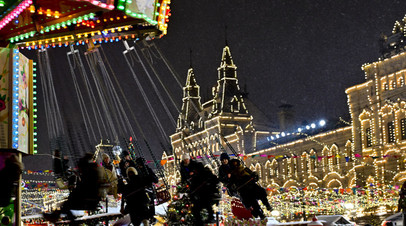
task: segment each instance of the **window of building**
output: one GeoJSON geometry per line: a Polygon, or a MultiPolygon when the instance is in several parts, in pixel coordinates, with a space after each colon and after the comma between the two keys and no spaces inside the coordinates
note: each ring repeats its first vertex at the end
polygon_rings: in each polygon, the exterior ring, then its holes
{"type": "Polygon", "coordinates": [[[404,118],[400,120],[401,132],[401,139],[404,140],[406,139],[406,118],[404,118]]]}
{"type": "Polygon", "coordinates": [[[388,132],[388,143],[394,143],[395,141],[395,130],[394,123],[395,122],[392,121],[388,122],[387,126],[388,132]]]}
{"type": "Polygon", "coordinates": [[[401,78],[399,80],[399,86],[402,87],[404,86],[404,80],[405,79],[401,78]]]}
{"type": "Polygon", "coordinates": [[[396,87],[396,81],[392,81],[392,87],[390,88],[395,89],[396,87]]]}
{"type": "Polygon", "coordinates": [[[366,145],[367,147],[371,147],[372,145],[372,133],[371,128],[367,128],[366,131],[365,136],[366,134],[366,145]]]}
{"type": "Polygon", "coordinates": [[[383,89],[385,90],[389,90],[389,85],[387,83],[383,83],[383,89]]]}

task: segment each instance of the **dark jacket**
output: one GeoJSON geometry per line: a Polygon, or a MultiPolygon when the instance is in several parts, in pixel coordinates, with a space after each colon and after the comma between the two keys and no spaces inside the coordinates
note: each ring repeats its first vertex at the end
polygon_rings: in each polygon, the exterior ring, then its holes
{"type": "Polygon", "coordinates": [[[54,174],[57,176],[62,177],[66,176],[66,172],[68,169],[68,164],[69,160],[67,159],[63,159],[60,157],[54,157],[54,162],[53,160],[54,168],[54,174]]]}
{"type": "Polygon", "coordinates": [[[187,182],[190,186],[189,192],[191,199],[197,201],[201,203],[205,203],[206,202],[214,204],[214,202],[219,196],[219,190],[218,186],[219,182],[217,176],[212,173],[211,169],[204,167],[202,163],[191,160],[188,166],[185,166],[182,162],[181,166],[181,170],[182,182],[187,182]]]}
{"type": "Polygon", "coordinates": [[[148,166],[144,164],[142,165],[137,164],[136,168],[138,173],[141,178],[141,179],[145,186],[150,187],[154,184],[152,183],[158,183],[158,178],[151,168],[148,166]]]}
{"type": "Polygon", "coordinates": [[[124,201],[126,205],[125,209],[128,213],[132,212],[136,213],[140,215],[146,214],[147,212],[149,200],[145,190],[145,186],[143,184],[141,176],[137,175],[133,176],[128,180],[128,184],[124,186],[123,193],[123,195],[124,201]]]}
{"type": "Polygon", "coordinates": [[[121,174],[125,179],[127,176],[126,171],[128,167],[134,167],[135,169],[136,165],[134,162],[135,161],[130,160],[126,160],[124,157],[120,162],[119,165],[121,174]]]}
{"type": "Polygon", "coordinates": [[[227,174],[231,174],[231,169],[229,164],[224,165],[223,163],[219,168],[219,178],[220,182],[222,182],[226,187],[230,180],[227,174]]]}
{"type": "Polygon", "coordinates": [[[15,192],[18,187],[18,183],[17,183],[23,170],[22,165],[13,155],[12,157],[7,158],[5,162],[5,166],[0,172],[0,180],[2,184],[0,187],[0,207],[6,206],[10,204],[10,201],[11,197],[15,195],[15,192]]]}
{"type": "Polygon", "coordinates": [[[190,182],[190,180],[195,173],[203,171],[204,167],[202,163],[196,161],[191,159],[189,165],[186,166],[183,162],[180,165],[181,182],[190,182]]]}

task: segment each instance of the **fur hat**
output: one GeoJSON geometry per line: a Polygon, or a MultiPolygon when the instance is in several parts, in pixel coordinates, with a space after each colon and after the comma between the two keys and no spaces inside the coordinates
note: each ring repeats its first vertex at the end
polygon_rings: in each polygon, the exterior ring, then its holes
{"type": "Polygon", "coordinates": [[[221,160],[226,159],[230,160],[230,158],[228,154],[227,153],[223,153],[220,155],[220,160],[223,161],[221,160]]]}
{"type": "Polygon", "coordinates": [[[128,176],[129,172],[133,172],[135,175],[139,175],[138,174],[137,170],[133,167],[128,167],[126,171],[126,172],[128,176]]]}
{"type": "Polygon", "coordinates": [[[103,152],[102,157],[103,160],[107,158],[110,158],[109,155],[108,156],[105,152],[104,154],[103,152]]]}
{"type": "Polygon", "coordinates": [[[189,159],[190,159],[190,155],[188,153],[184,153],[182,156],[182,160],[189,159]]]}

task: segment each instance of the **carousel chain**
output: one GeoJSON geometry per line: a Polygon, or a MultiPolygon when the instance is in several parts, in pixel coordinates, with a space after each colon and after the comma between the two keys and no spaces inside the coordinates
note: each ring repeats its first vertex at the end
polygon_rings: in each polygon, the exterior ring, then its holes
{"type": "Polygon", "coordinates": [[[128,134],[127,127],[128,127],[125,123],[122,114],[124,110],[115,88],[110,78],[109,72],[107,70],[104,63],[99,50],[98,48],[92,53],[94,54],[99,66],[106,90],[107,95],[109,98],[108,100],[110,108],[110,111],[114,113],[113,115],[112,113],[112,119],[113,117],[118,125],[119,122],[122,126],[118,126],[118,131],[119,129],[121,135],[124,134],[128,134]]]}
{"type": "Polygon", "coordinates": [[[172,123],[173,126],[176,126],[176,123],[173,116],[172,115],[164,101],[162,96],[159,91],[146,67],[136,49],[137,48],[133,48],[134,53],[136,54],[137,58],[140,62],[140,63],[152,86],[156,94],[168,117],[172,123]]]}
{"type": "Polygon", "coordinates": [[[130,70],[139,90],[140,90],[142,96],[153,119],[158,128],[159,131],[163,140],[167,142],[169,141],[167,136],[166,135],[162,125],[157,116],[155,111],[152,106],[150,101],[147,96],[143,87],[139,79],[132,66],[130,61],[127,56],[129,55],[130,56],[134,49],[134,47],[129,47],[127,42],[123,40],[124,46],[125,44],[126,49],[123,53],[124,57],[125,58],[130,70]]]}
{"type": "Polygon", "coordinates": [[[97,71],[97,65],[96,60],[92,54],[90,52],[94,50],[89,49],[85,54],[85,58],[88,64],[96,89],[98,96],[98,101],[101,105],[101,108],[103,112],[103,116],[105,117],[107,127],[107,131],[106,132],[110,138],[114,138],[117,133],[114,127],[114,124],[110,113],[108,109],[108,105],[106,101],[108,97],[107,98],[103,89],[102,84],[99,73],[97,71]]]}
{"type": "MultiPolygon", "coordinates": [[[[85,102],[80,88],[74,71],[77,65],[77,60],[75,54],[77,54],[79,50],[74,50],[72,44],[71,47],[70,45],[72,51],[67,53],[67,57],[69,65],[73,83],[74,83],[75,90],[77,94],[79,102],[79,105],[83,119],[85,126],[86,130],[90,140],[96,141],[97,140],[96,135],[93,128],[92,123],[90,123],[90,117],[86,107],[86,103],[85,102]],[[74,58],[73,65],[69,56],[71,54],[74,58]]],[[[100,137],[101,135],[100,127],[98,121],[98,120],[96,120],[96,124],[98,128],[99,132],[100,137]]],[[[93,105],[93,101],[91,101],[92,106],[93,105]]],[[[81,66],[80,69],[82,70],[81,66]]]]}
{"type": "Polygon", "coordinates": [[[42,88],[44,95],[43,94],[44,99],[47,118],[47,123],[50,140],[50,144],[51,150],[58,149],[66,153],[69,152],[69,149],[65,139],[65,132],[62,118],[55,90],[50,61],[47,49],[39,49],[37,53],[40,68],[42,88]]]}
{"type": "Polygon", "coordinates": [[[181,112],[177,109],[180,109],[174,100],[173,96],[164,84],[157,71],[154,67],[152,63],[152,61],[148,61],[148,59],[145,52],[147,52],[145,51],[152,52],[147,50],[150,50],[146,48],[142,48],[141,51],[141,52],[146,60],[149,66],[152,70],[155,75],[155,76],[159,82],[161,86],[164,90],[171,102],[174,107],[178,112],[178,113],[181,112]]]}

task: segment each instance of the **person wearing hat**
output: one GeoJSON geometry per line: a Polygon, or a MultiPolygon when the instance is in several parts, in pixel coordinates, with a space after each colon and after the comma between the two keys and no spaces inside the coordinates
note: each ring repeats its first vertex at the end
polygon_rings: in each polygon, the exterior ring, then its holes
{"type": "Polygon", "coordinates": [[[231,169],[229,163],[230,159],[229,155],[226,153],[222,153],[220,156],[221,166],[220,166],[218,171],[219,173],[218,178],[219,176],[219,179],[227,189],[228,194],[231,196],[235,196],[237,195],[235,191],[232,188],[231,183],[230,185],[231,169]]]}
{"type": "Polygon", "coordinates": [[[260,200],[266,207],[269,211],[273,210],[269,203],[265,189],[256,183],[258,180],[258,174],[255,172],[253,172],[248,168],[242,165],[240,160],[236,159],[233,159],[229,161],[231,171],[229,179],[229,184],[238,194],[242,203],[247,209],[251,210],[252,215],[255,217],[265,218],[263,211],[259,205],[257,200],[260,200]]]}
{"type": "Polygon", "coordinates": [[[146,192],[144,184],[136,168],[132,167],[127,167],[126,174],[128,178],[127,183],[124,187],[123,192],[123,198],[120,211],[123,214],[129,214],[131,219],[131,223],[136,226],[140,225],[142,222],[144,226],[145,225],[149,225],[148,219],[148,207],[149,199],[146,192]]]}
{"type": "Polygon", "coordinates": [[[118,197],[117,191],[118,193],[118,179],[115,167],[111,161],[110,157],[108,154],[104,153],[102,155],[102,165],[104,170],[103,172],[104,182],[109,184],[109,186],[107,190],[107,192],[109,195],[113,195],[116,200],[118,197]]]}
{"type": "Polygon", "coordinates": [[[201,210],[206,209],[208,214],[208,219],[207,217],[206,223],[214,223],[214,212],[211,206],[218,202],[219,193],[218,184],[219,182],[217,176],[213,174],[209,168],[203,166],[203,164],[194,160],[190,159],[190,155],[186,153],[182,155],[182,160],[180,169],[181,173],[181,182],[189,184],[189,195],[190,199],[193,204],[192,208],[192,212],[194,219],[194,225],[203,225],[203,222],[201,214],[201,210]]]}
{"type": "Polygon", "coordinates": [[[158,183],[158,178],[151,168],[147,165],[145,159],[141,157],[139,157],[135,160],[136,163],[136,167],[135,167],[138,172],[138,174],[140,177],[146,188],[147,193],[150,199],[149,206],[148,204],[149,210],[149,218],[153,223],[155,220],[155,200],[154,200],[156,196],[155,191],[154,183],[158,183]]]}
{"type": "Polygon", "coordinates": [[[80,177],[76,186],[69,195],[66,201],[62,204],[61,209],[54,212],[48,213],[42,213],[45,219],[52,222],[56,222],[60,217],[62,213],[67,215],[68,219],[72,220],[76,219],[71,210],[88,210],[95,211],[98,207],[98,205],[102,198],[103,194],[102,185],[102,181],[103,173],[98,164],[93,161],[93,153],[87,153],[78,161],[78,173],[80,177]]]}
{"type": "Polygon", "coordinates": [[[194,175],[196,168],[203,168],[203,165],[191,159],[189,154],[188,153],[184,153],[182,156],[182,161],[180,165],[181,182],[186,182],[191,179],[192,176],[194,175]]]}
{"type": "Polygon", "coordinates": [[[128,151],[125,150],[121,153],[123,154],[123,158],[121,160],[119,164],[121,174],[124,178],[128,178],[127,177],[126,171],[128,167],[134,167],[136,166],[134,162],[132,160],[130,155],[128,151]]]}

